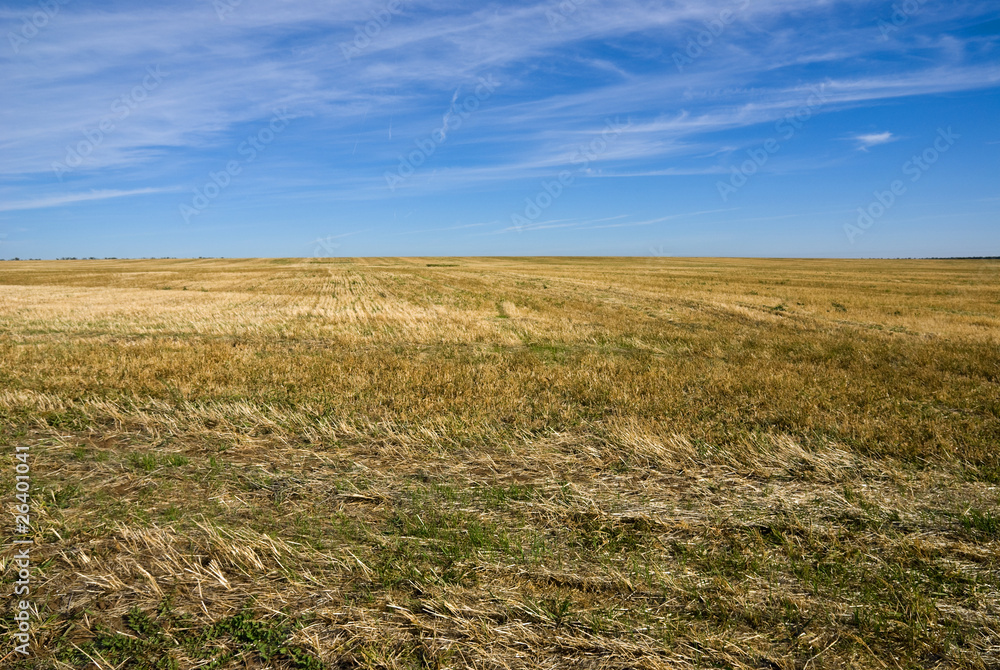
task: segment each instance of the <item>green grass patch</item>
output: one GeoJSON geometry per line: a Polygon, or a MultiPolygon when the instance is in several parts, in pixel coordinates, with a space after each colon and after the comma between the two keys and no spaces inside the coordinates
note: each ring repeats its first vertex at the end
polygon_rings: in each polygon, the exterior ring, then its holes
{"type": "Polygon", "coordinates": [[[295,630],[305,625],[304,621],[287,617],[267,619],[247,608],[230,617],[204,627],[196,627],[189,617],[175,615],[165,600],[158,612],[152,613],[133,608],[122,619],[130,634],[119,633],[98,627],[93,638],[81,644],[72,645],[63,640],[58,641],[55,655],[58,660],[80,668],[91,666],[94,658],[101,658],[115,667],[139,670],[175,670],[180,667],[178,659],[182,657],[196,659],[200,668],[214,670],[239,659],[244,664],[255,662],[307,670],[320,670],[325,667],[319,659],[304,649],[288,642],[295,630]]]}

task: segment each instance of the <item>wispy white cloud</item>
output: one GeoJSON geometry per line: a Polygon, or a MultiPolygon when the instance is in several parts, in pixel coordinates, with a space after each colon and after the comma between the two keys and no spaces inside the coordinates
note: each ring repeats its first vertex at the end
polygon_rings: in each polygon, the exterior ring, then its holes
{"type": "Polygon", "coordinates": [[[535,222],[523,225],[512,225],[492,232],[491,234],[517,233],[559,228],[574,230],[592,230],[620,228],[642,227],[679,219],[687,219],[712,214],[734,211],[739,208],[722,208],[707,210],[679,213],[635,221],[621,221],[621,219],[628,219],[630,215],[621,215],[587,220],[557,219],[535,222]],[[609,221],[615,221],[615,223],[605,223],[609,221]]]}
{"type": "Polygon", "coordinates": [[[0,211],[9,211],[39,209],[56,207],[74,203],[109,199],[171,191],[177,189],[161,188],[142,188],[129,190],[94,190],[90,192],[48,196],[25,200],[0,202],[0,211]]]}
{"type": "Polygon", "coordinates": [[[858,150],[866,151],[871,147],[892,142],[900,139],[889,131],[882,131],[884,132],[860,134],[855,135],[851,138],[857,145],[858,150]]]}
{"type": "MultiPolygon", "coordinates": [[[[827,30],[836,2],[804,6],[793,0],[763,0],[748,4],[692,65],[678,73],[671,57],[710,20],[736,4],[729,0],[651,4],[638,0],[591,0],[556,28],[549,23],[552,0],[466,9],[445,0],[410,1],[358,56],[345,63],[341,50],[378,5],[335,0],[302,0],[280,3],[244,0],[221,22],[210,3],[191,0],[166,6],[148,5],[117,12],[71,4],[17,55],[0,49],[0,73],[5,97],[19,102],[0,108],[0,124],[7,130],[0,154],[0,175],[36,182],[53,175],[52,165],[96,129],[115,101],[141,82],[146,67],[160,65],[169,76],[87,156],[73,176],[79,185],[104,191],[124,173],[139,173],[154,184],[173,183],[192,165],[202,183],[206,156],[224,164],[242,140],[279,107],[288,107],[302,121],[305,150],[285,158],[279,178],[297,174],[300,189],[314,184],[353,197],[386,197],[380,174],[418,139],[444,124],[449,146],[404,187],[411,192],[542,176],[565,165],[599,133],[606,117],[630,118],[633,124],[593,161],[595,177],[717,174],[726,154],[751,141],[717,134],[773,123],[800,108],[819,87],[826,95],[817,115],[902,97],[972,90],[1000,85],[1000,63],[968,58],[956,36],[920,43],[922,58],[878,66],[878,55],[908,46],[906,30],[879,41],[874,19],[827,30]],[[492,73],[503,81],[502,93],[487,101],[461,128],[452,127],[453,111],[479,76],[492,73]],[[817,19],[788,25],[791,9],[817,19]],[[640,56],[618,59],[606,55],[615,50],[640,56]],[[608,48],[587,50],[595,42],[608,48]]],[[[969,9],[925,5],[913,24],[947,19],[969,9]]],[[[853,139],[864,150],[897,137],[873,132],[853,139]]],[[[847,4],[869,13],[877,10],[870,2],[855,0],[847,4]]],[[[5,9],[0,15],[16,22],[22,13],[5,9]]]]}
{"type": "Polygon", "coordinates": [[[646,226],[673,220],[681,219],[685,219],[712,214],[735,211],[739,208],[722,208],[674,214],[633,222],[626,222],[614,224],[607,224],[595,226],[582,226],[582,229],[594,229],[609,228],[646,226]]]}
{"type": "Polygon", "coordinates": [[[498,223],[496,222],[482,222],[484,223],[463,224],[452,226],[427,229],[406,231],[401,231],[395,235],[403,235],[422,234],[434,232],[439,232],[461,230],[473,228],[477,228],[498,223]]]}

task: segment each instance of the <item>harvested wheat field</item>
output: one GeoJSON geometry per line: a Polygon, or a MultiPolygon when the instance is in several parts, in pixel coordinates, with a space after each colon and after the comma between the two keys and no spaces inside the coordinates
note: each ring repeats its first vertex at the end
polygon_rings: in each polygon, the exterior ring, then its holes
{"type": "Polygon", "coordinates": [[[999,668],[1000,655],[1000,265],[995,261],[832,261],[633,258],[446,258],[0,262],[0,426],[5,464],[0,475],[5,502],[3,667],[38,668],[999,668]],[[15,661],[15,464],[20,453],[30,453],[32,659],[15,661]]]}

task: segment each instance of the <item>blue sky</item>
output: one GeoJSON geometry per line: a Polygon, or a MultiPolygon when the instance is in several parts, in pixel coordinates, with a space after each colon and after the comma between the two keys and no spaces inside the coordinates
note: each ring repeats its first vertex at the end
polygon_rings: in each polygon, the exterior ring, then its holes
{"type": "Polygon", "coordinates": [[[662,2],[583,0],[488,3],[417,1],[205,0],[153,3],[38,0],[0,4],[0,128],[0,258],[113,256],[638,255],[877,257],[1000,255],[1000,11],[996,2],[734,0],[662,2]]]}

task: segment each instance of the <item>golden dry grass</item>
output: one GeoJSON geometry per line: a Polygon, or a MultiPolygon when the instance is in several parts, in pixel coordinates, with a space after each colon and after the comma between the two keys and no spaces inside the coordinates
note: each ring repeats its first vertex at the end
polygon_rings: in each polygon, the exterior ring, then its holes
{"type": "MultiPolygon", "coordinates": [[[[1000,662],[1000,493],[1000,263],[993,261],[862,261],[498,258],[494,259],[333,259],[5,262],[0,265],[0,423],[8,463],[16,445],[31,445],[38,587],[35,658],[23,667],[527,667],[648,668],[997,667],[1000,662]]],[[[13,466],[0,473],[4,496],[13,499],[13,466]]]]}

